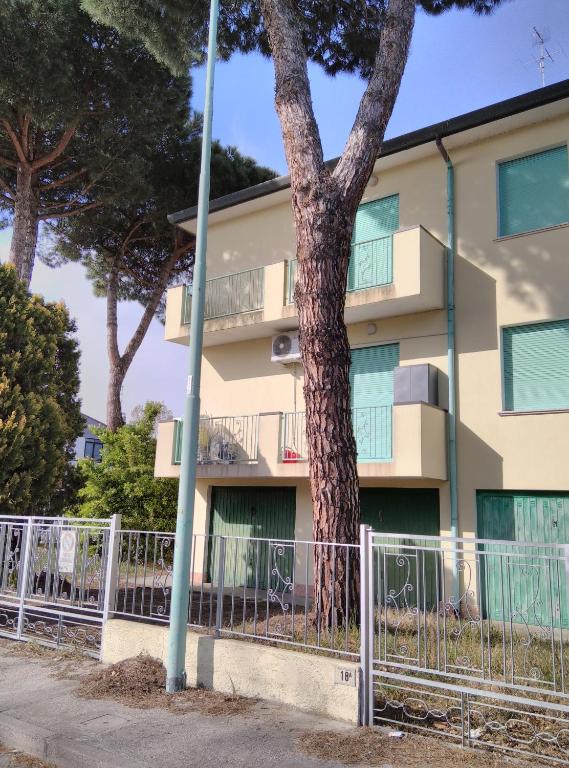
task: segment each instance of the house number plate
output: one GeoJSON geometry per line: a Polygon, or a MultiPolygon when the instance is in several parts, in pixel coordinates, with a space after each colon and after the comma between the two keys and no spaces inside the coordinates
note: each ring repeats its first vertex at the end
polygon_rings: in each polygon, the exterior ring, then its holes
{"type": "Polygon", "coordinates": [[[335,684],[356,687],[356,675],[355,671],[351,669],[345,668],[335,667],[335,684]]]}

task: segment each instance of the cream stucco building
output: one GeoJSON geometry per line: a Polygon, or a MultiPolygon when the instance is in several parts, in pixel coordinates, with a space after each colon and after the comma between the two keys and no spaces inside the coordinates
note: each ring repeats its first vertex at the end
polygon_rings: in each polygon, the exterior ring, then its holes
{"type": "MultiPolygon", "coordinates": [[[[362,201],[355,230],[345,315],[353,354],[352,391],[364,520],[384,531],[425,534],[451,531],[449,468],[449,347],[447,165],[436,142],[441,139],[454,167],[455,281],[455,347],[457,533],[466,536],[569,542],[569,163],[569,81],[560,83],[386,142],[362,201]]],[[[288,178],[279,178],[211,203],[207,260],[208,282],[201,393],[202,411],[195,531],[311,539],[311,507],[303,423],[302,364],[294,357],[297,319],[291,297],[295,274],[295,243],[288,178]]],[[[187,345],[189,297],[184,286],[168,291],[165,339],[187,345]]],[[[156,476],[178,476],[180,423],[170,422],[159,425],[156,476]]],[[[195,230],[195,209],[172,215],[173,222],[191,233],[195,230]]]]}

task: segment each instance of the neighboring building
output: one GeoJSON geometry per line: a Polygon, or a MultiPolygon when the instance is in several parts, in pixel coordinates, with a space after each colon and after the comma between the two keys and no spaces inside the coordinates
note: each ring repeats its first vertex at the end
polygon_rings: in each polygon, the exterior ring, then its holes
{"type": "MultiPolygon", "coordinates": [[[[352,391],[363,519],[380,530],[427,535],[452,531],[448,460],[448,325],[446,249],[447,239],[447,168],[435,141],[441,138],[455,168],[456,282],[455,293],[458,535],[569,542],[569,164],[569,80],[386,142],[357,216],[345,314],[352,351],[352,391]]],[[[280,178],[211,202],[207,263],[208,275],[201,396],[203,410],[194,531],[310,540],[312,534],[310,494],[303,423],[302,367],[296,353],[297,316],[292,298],[295,276],[295,244],[288,178],[280,178]]],[[[188,344],[189,301],[184,286],[168,291],[165,334],[168,341],[188,344]]],[[[159,424],[155,475],[178,476],[180,422],[159,424]]],[[[173,215],[172,220],[188,232],[195,232],[195,208],[173,215]]]]}
{"type": "Polygon", "coordinates": [[[98,462],[101,461],[101,451],[103,444],[101,440],[91,431],[90,427],[106,428],[105,424],[85,414],[81,414],[87,423],[82,436],[76,440],[75,447],[75,462],[83,458],[89,458],[98,462]]]}

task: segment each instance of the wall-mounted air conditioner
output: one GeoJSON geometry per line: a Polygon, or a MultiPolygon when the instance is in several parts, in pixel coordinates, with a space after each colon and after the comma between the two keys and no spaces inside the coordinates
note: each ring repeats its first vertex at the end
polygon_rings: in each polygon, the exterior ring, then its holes
{"type": "Polygon", "coordinates": [[[284,332],[277,335],[272,338],[271,358],[271,362],[288,363],[298,362],[301,358],[299,346],[299,336],[297,331],[284,332]]]}

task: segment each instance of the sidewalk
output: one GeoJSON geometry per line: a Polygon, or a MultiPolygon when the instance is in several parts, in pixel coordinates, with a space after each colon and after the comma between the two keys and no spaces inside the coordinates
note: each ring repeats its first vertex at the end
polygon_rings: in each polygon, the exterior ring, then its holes
{"type": "MultiPolygon", "coordinates": [[[[23,760],[12,762],[0,749],[0,768],[190,768],[342,768],[346,765],[387,768],[501,768],[508,763],[514,768],[527,768],[527,764],[508,760],[503,754],[459,749],[444,740],[408,735],[402,740],[391,740],[385,730],[355,729],[345,724],[266,702],[228,701],[222,695],[203,691],[190,693],[191,706],[200,701],[201,710],[177,714],[165,709],[162,688],[137,700],[157,708],[141,709],[127,706],[112,699],[87,699],[74,695],[78,689],[89,687],[82,679],[101,666],[95,661],[79,656],[70,658],[55,651],[44,650],[0,638],[0,746],[39,758],[48,765],[23,760]],[[300,739],[307,754],[299,750],[300,739]]],[[[107,673],[115,690],[124,690],[118,667],[111,667],[107,673]]],[[[143,673],[137,665],[138,676],[130,679],[143,680],[143,673]]]]}
{"type": "Polygon", "coordinates": [[[177,715],[159,709],[139,710],[108,700],[86,700],[72,695],[81,681],[60,678],[72,670],[79,674],[93,668],[95,663],[88,660],[65,661],[55,653],[35,658],[14,653],[14,644],[8,641],[0,645],[0,744],[55,763],[60,768],[179,768],[186,766],[240,768],[342,768],[340,763],[312,759],[296,751],[295,742],[297,735],[306,729],[335,728],[346,730],[348,726],[259,701],[245,716],[206,716],[195,713],[177,715]]]}

